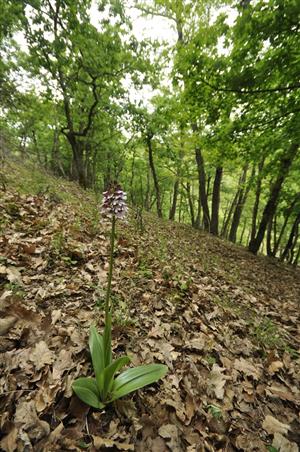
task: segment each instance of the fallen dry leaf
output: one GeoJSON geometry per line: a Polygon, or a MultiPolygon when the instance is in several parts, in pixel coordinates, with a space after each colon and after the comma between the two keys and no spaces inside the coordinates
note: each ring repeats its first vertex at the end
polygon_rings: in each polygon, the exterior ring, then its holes
{"type": "Polygon", "coordinates": [[[282,423],[275,418],[269,415],[267,415],[264,420],[262,426],[265,431],[269,434],[273,434],[277,433],[284,434],[282,435],[287,434],[290,428],[289,425],[282,423]]]}
{"type": "Polygon", "coordinates": [[[243,358],[239,358],[241,359],[236,359],[234,362],[234,368],[247,376],[252,376],[255,380],[259,380],[261,373],[261,371],[251,363],[243,358]]]}
{"type": "Polygon", "coordinates": [[[209,395],[214,393],[217,398],[217,399],[221,400],[224,398],[226,379],[227,381],[228,377],[224,376],[223,372],[227,369],[221,367],[217,364],[213,364],[212,369],[209,375],[208,390],[209,395]]]}
{"type": "Polygon", "coordinates": [[[96,450],[102,450],[102,448],[115,448],[118,450],[134,450],[134,445],[125,443],[123,443],[106,438],[102,438],[98,436],[93,435],[93,440],[96,450]]]}
{"type": "Polygon", "coordinates": [[[292,442],[291,442],[281,434],[277,432],[277,433],[274,434],[274,440],[273,438],[272,446],[281,452],[297,452],[300,450],[299,449],[296,443],[292,442]]]}
{"type": "Polygon", "coordinates": [[[13,326],[16,323],[17,319],[17,318],[13,316],[9,316],[2,319],[0,319],[0,336],[3,335],[5,335],[13,326]]]}
{"type": "Polygon", "coordinates": [[[34,349],[29,358],[31,362],[35,365],[36,369],[39,370],[43,368],[46,364],[51,364],[54,360],[54,353],[50,350],[49,349],[45,341],[41,341],[36,344],[36,345],[34,349]]]}

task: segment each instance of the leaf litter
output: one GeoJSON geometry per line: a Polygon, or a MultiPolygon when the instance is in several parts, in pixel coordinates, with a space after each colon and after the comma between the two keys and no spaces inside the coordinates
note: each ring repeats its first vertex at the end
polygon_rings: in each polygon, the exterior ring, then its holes
{"type": "Polygon", "coordinates": [[[164,380],[116,403],[102,412],[90,409],[78,400],[71,390],[72,381],[79,376],[92,374],[87,342],[89,326],[96,321],[100,330],[103,326],[102,300],[105,286],[109,246],[107,226],[97,216],[97,207],[92,196],[84,193],[67,182],[65,190],[72,186],[72,195],[90,205],[79,210],[74,203],[59,200],[59,196],[44,195],[25,195],[11,189],[1,194],[0,208],[3,213],[0,237],[1,256],[0,267],[0,349],[1,353],[0,400],[1,449],[10,452],[27,450],[42,451],[80,450],[193,451],[297,451],[300,443],[300,394],[299,327],[300,271],[262,257],[254,257],[242,249],[182,225],[160,221],[145,213],[143,233],[133,219],[119,228],[113,295],[115,314],[113,337],[114,354],[126,351],[135,365],[154,361],[167,364],[170,370],[164,380]]]}

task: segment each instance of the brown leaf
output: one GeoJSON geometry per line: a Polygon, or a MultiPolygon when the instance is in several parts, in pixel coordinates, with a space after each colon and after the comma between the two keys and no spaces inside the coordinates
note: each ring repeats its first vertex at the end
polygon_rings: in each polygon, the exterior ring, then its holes
{"type": "Polygon", "coordinates": [[[50,434],[50,428],[48,423],[39,419],[36,412],[34,401],[28,401],[30,402],[24,401],[19,403],[16,409],[15,418],[15,422],[16,426],[28,433],[29,438],[40,439],[50,434]]]}
{"type": "Polygon", "coordinates": [[[268,373],[272,375],[273,375],[277,372],[284,367],[284,365],[281,361],[277,360],[277,361],[270,362],[272,363],[268,366],[268,373]]]}
{"type": "Polygon", "coordinates": [[[259,380],[261,373],[261,371],[254,366],[253,365],[253,364],[243,358],[239,358],[241,359],[236,359],[234,362],[234,368],[247,376],[252,376],[255,380],[259,380]]]}
{"type": "Polygon", "coordinates": [[[14,452],[17,448],[17,443],[16,443],[18,432],[16,427],[14,426],[8,435],[7,435],[1,440],[0,445],[2,449],[6,452],[14,452]]]}
{"type": "Polygon", "coordinates": [[[33,351],[30,356],[29,360],[35,364],[36,370],[40,370],[41,369],[47,364],[51,364],[54,360],[54,353],[50,350],[49,349],[45,341],[41,341],[36,344],[36,345],[33,351]]]}
{"type": "Polygon", "coordinates": [[[273,417],[269,415],[267,415],[262,425],[263,428],[269,435],[277,433],[283,434],[287,434],[290,428],[289,425],[285,424],[282,423],[273,417]]]}
{"type": "Polygon", "coordinates": [[[179,452],[183,449],[180,447],[179,438],[178,426],[171,424],[166,424],[162,426],[161,426],[158,431],[159,435],[167,441],[169,447],[172,452],[179,452]]]}
{"type": "Polygon", "coordinates": [[[17,318],[13,316],[9,316],[2,319],[0,319],[0,335],[5,335],[13,326],[16,322],[17,320],[17,318]]]}
{"type": "Polygon", "coordinates": [[[94,447],[98,450],[102,450],[102,448],[116,448],[119,450],[130,450],[134,451],[134,445],[131,444],[118,442],[111,439],[99,437],[99,436],[92,435],[94,444],[94,447]]]}
{"type": "Polygon", "coordinates": [[[209,375],[208,390],[209,395],[214,393],[217,398],[217,399],[222,400],[224,397],[225,388],[225,384],[228,377],[224,376],[222,372],[224,372],[226,368],[222,368],[217,364],[213,364],[212,369],[209,375]]]}
{"type": "Polygon", "coordinates": [[[278,450],[284,452],[298,452],[299,450],[297,445],[295,442],[291,442],[279,433],[276,433],[275,432],[273,441],[272,446],[278,450]]]}

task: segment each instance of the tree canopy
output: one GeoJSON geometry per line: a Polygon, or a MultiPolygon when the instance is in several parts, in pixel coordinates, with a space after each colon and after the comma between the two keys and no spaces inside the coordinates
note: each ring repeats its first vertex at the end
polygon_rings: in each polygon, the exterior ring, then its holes
{"type": "Polygon", "coordinates": [[[2,14],[0,21],[0,80],[2,140],[2,151],[9,149],[17,156],[34,161],[60,176],[78,181],[84,188],[102,191],[113,180],[119,179],[128,190],[130,201],[140,209],[153,210],[161,217],[185,223],[246,246],[254,253],[260,251],[297,265],[300,257],[300,187],[299,183],[300,105],[300,5],[296,0],[244,1],[238,3],[227,1],[150,0],[146,1],[36,0],[0,1],[2,14]],[[174,43],[158,39],[154,31],[151,40],[133,32],[132,11],[155,24],[156,19],[162,18],[175,35],[174,43]]]}

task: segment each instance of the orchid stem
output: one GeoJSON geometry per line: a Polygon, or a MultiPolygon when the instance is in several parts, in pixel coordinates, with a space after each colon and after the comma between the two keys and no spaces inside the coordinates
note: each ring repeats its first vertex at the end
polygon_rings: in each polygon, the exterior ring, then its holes
{"type": "Polygon", "coordinates": [[[110,310],[111,285],[112,281],[113,266],[114,260],[114,252],[115,236],[116,222],[116,218],[114,214],[112,217],[111,237],[110,238],[110,257],[109,266],[108,281],[106,293],[105,306],[105,325],[109,324],[108,323],[108,318],[110,310]]]}

